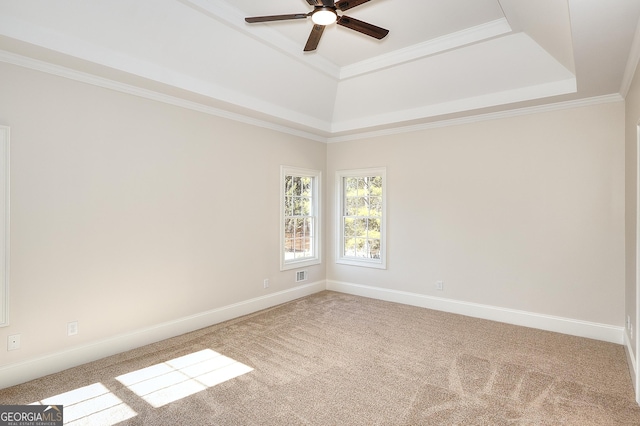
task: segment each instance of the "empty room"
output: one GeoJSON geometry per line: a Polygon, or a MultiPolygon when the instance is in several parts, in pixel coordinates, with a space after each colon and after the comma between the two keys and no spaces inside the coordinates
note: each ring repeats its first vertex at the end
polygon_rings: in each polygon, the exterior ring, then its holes
{"type": "Polygon", "coordinates": [[[0,425],[43,417],[53,424],[380,425],[640,425],[640,288],[639,269],[640,1],[630,0],[104,0],[0,1],[0,425]]]}

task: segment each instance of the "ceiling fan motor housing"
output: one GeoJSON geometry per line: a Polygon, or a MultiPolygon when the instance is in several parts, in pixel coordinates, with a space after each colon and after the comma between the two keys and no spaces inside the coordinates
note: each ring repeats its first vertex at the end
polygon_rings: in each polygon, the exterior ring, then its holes
{"type": "Polygon", "coordinates": [[[313,6],[317,6],[334,7],[335,5],[335,1],[333,0],[307,0],[308,3],[313,6]]]}

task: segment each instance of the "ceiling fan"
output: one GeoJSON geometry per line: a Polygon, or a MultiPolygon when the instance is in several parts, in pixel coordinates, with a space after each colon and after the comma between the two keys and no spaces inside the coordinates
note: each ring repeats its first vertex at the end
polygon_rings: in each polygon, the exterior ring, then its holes
{"type": "Polygon", "coordinates": [[[329,25],[335,22],[340,25],[378,39],[382,39],[388,34],[389,30],[352,18],[343,15],[338,17],[337,10],[344,11],[353,8],[371,0],[306,0],[309,5],[314,6],[314,10],[308,13],[249,17],[245,18],[246,23],[255,23],[275,21],[312,18],[314,25],[303,51],[312,51],[316,49],[326,25],[329,25]]]}

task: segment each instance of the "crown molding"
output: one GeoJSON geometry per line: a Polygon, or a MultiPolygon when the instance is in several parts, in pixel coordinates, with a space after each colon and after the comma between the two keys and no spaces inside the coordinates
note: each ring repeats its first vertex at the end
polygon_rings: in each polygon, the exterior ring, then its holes
{"type": "MultiPolygon", "coordinates": [[[[300,130],[247,116],[243,114],[236,113],[169,95],[112,80],[61,66],[0,50],[0,62],[11,64],[57,76],[81,82],[156,101],[231,120],[296,136],[320,142],[326,142],[326,138],[321,135],[300,130]]],[[[321,128],[329,128],[331,123],[318,123],[321,128]]]]}
{"type": "Polygon", "coordinates": [[[359,129],[370,128],[415,120],[424,119],[492,107],[554,96],[567,94],[576,92],[576,81],[575,77],[527,86],[460,99],[437,103],[424,105],[414,108],[386,112],[381,114],[362,117],[346,121],[332,123],[331,133],[337,133],[355,131],[359,129]]]}
{"type": "Polygon", "coordinates": [[[504,17],[493,21],[440,37],[382,55],[350,65],[341,68],[339,77],[342,80],[358,76],[367,73],[390,67],[432,55],[473,43],[479,42],[494,37],[510,33],[512,30],[508,22],[504,17]]]}
{"type": "MultiPolygon", "coordinates": [[[[215,81],[198,78],[131,55],[126,54],[29,23],[13,17],[0,15],[0,35],[23,42],[64,55],[104,67],[126,73],[189,92],[207,97],[213,100],[230,104],[285,121],[292,122],[308,128],[327,133],[330,131],[330,122],[303,113],[296,109],[287,108],[220,84],[215,81]]],[[[24,56],[0,49],[6,62],[40,70],[48,73],[61,75],[71,79],[86,81],[96,77],[95,85],[105,85],[116,90],[131,93],[143,88],[130,86],[123,88],[118,86],[119,82],[112,80],[109,75],[102,78],[74,69],[24,56]]]]}
{"type": "Polygon", "coordinates": [[[327,143],[337,143],[355,140],[368,139],[385,136],[422,131],[430,129],[455,126],[493,120],[543,113],[610,103],[623,102],[624,98],[619,94],[613,94],[560,102],[531,107],[527,107],[491,113],[481,114],[458,118],[445,120],[440,120],[427,123],[399,127],[366,132],[361,132],[350,135],[333,137],[327,138],[327,143]]]}
{"type": "MultiPolygon", "coordinates": [[[[342,136],[326,137],[321,134],[305,131],[217,108],[116,81],[8,52],[0,50],[0,62],[6,63],[89,84],[203,113],[315,141],[325,143],[337,143],[414,132],[443,127],[447,127],[532,114],[624,101],[622,94],[613,94],[536,106],[445,120],[440,120],[421,124],[396,127],[373,131],[364,131],[342,136]]],[[[330,128],[330,123],[325,123],[324,128],[330,128]]]]}

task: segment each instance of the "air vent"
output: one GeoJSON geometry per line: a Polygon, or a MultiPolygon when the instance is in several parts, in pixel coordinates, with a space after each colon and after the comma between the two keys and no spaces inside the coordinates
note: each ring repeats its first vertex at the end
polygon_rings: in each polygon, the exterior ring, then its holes
{"type": "Polygon", "coordinates": [[[307,279],[307,271],[305,270],[301,271],[297,271],[296,274],[296,282],[306,281],[307,279]]]}

